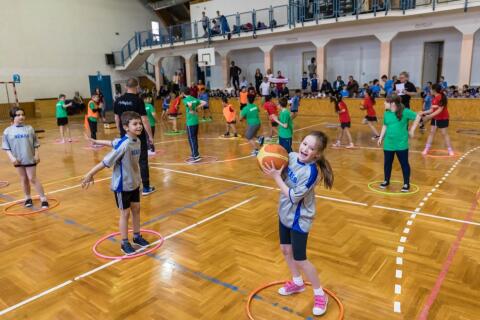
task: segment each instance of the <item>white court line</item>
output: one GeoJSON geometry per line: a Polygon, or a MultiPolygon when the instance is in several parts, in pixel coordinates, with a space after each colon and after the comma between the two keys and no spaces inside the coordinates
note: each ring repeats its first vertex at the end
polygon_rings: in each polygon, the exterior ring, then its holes
{"type": "MultiPolygon", "coordinates": [[[[80,275],[73,278],[73,280],[68,280],[56,286],[46,290],[38,294],[20,302],[14,305],[0,311],[0,316],[19,308],[23,306],[44,296],[56,291],[77,281],[93,274],[108,267],[121,261],[120,259],[116,259],[118,260],[113,260],[98,267],[88,271],[80,275]]],[[[241,202],[234,205],[215,214],[197,222],[187,227],[168,235],[164,239],[166,240],[174,237],[182,233],[211,220],[226,213],[239,207],[251,201],[257,197],[254,196],[241,202]]],[[[158,243],[158,241],[150,244],[151,245],[158,243]]]]}
{"type": "Polygon", "coordinates": [[[441,216],[425,213],[418,212],[407,210],[393,208],[381,206],[379,205],[374,205],[371,207],[381,209],[398,212],[407,213],[411,214],[411,213],[419,215],[436,219],[443,220],[465,224],[475,225],[476,226],[480,226],[480,223],[474,222],[458,219],[441,216]]]}
{"type": "MultiPolygon", "coordinates": [[[[61,192],[75,188],[80,187],[81,187],[81,184],[77,184],[79,185],[70,186],[65,188],[55,190],[48,192],[45,193],[45,195],[49,195],[61,192]]],[[[15,201],[11,201],[3,203],[0,204],[0,207],[3,206],[18,202],[22,200],[13,200],[15,201]]],[[[97,182],[98,182],[111,179],[111,177],[106,177],[108,178],[104,178],[96,180],[94,181],[97,182]]]]}
{"type": "MultiPolygon", "coordinates": [[[[220,163],[231,162],[245,159],[253,157],[253,155],[247,155],[249,156],[245,156],[236,158],[221,160],[217,160],[213,162],[205,163],[202,164],[215,164],[220,163]]],[[[203,163],[198,163],[194,164],[183,162],[166,163],[150,162],[149,160],[149,164],[156,165],[178,165],[189,166],[196,165],[200,165],[203,163]]]]}
{"type": "MultiPolygon", "coordinates": [[[[252,183],[229,179],[211,176],[200,174],[190,172],[171,169],[158,167],[150,167],[153,169],[161,170],[165,171],[194,176],[204,178],[232,183],[249,186],[261,188],[272,190],[279,190],[281,189],[268,186],[252,183]]],[[[352,201],[346,199],[342,199],[331,197],[317,195],[314,197],[318,198],[339,202],[356,205],[361,206],[368,207],[367,203],[352,201]]]]}

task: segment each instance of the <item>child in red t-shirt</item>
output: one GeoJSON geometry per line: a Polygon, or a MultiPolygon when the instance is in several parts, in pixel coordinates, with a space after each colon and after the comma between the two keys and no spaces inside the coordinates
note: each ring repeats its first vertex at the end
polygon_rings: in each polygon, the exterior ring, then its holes
{"type": "Polygon", "coordinates": [[[278,123],[273,119],[278,118],[278,109],[276,104],[271,101],[271,96],[269,96],[271,95],[265,96],[265,102],[263,106],[263,107],[266,111],[268,115],[269,120],[270,127],[269,125],[270,131],[270,133],[269,138],[272,139],[274,132],[277,136],[278,134],[278,129],[277,131],[278,123]]]}
{"type": "Polygon", "coordinates": [[[338,128],[337,141],[333,145],[333,147],[341,147],[341,141],[345,133],[349,143],[345,148],[353,148],[354,146],[351,135],[349,129],[351,126],[351,121],[350,117],[346,103],[342,100],[342,96],[339,94],[331,97],[330,101],[334,104],[335,112],[338,113],[340,123],[340,127],[338,128]]]}
{"type": "Polygon", "coordinates": [[[379,138],[380,136],[375,126],[376,122],[377,124],[377,119],[375,110],[374,106],[376,102],[375,103],[375,98],[371,89],[367,89],[365,92],[364,99],[360,107],[361,110],[366,110],[366,114],[365,118],[366,122],[374,135],[371,140],[375,140],[379,138]]]}
{"type": "Polygon", "coordinates": [[[437,84],[432,87],[432,96],[433,94],[432,106],[429,110],[422,112],[423,117],[423,121],[425,122],[431,119],[431,130],[429,135],[427,141],[425,148],[422,153],[422,155],[427,155],[429,151],[437,129],[438,128],[441,132],[444,137],[445,143],[448,149],[449,156],[453,156],[455,155],[452,147],[450,138],[447,131],[449,124],[449,115],[447,107],[447,98],[443,91],[441,85],[437,84]]]}

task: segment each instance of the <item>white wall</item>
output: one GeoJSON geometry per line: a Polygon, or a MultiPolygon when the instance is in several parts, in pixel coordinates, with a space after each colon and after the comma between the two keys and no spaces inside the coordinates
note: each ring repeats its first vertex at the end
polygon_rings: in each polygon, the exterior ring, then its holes
{"type": "Polygon", "coordinates": [[[183,57],[177,56],[170,56],[163,59],[161,63],[162,68],[165,75],[169,81],[172,81],[174,73],[178,71],[180,69],[184,69],[184,64],[185,62],[183,57]]]}
{"type": "MultiPolygon", "coordinates": [[[[471,85],[478,86],[480,86],[480,31],[477,31],[474,38],[473,62],[472,65],[471,81],[471,85]]],[[[460,84],[458,85],[462,85],[464,84],[460,84]]]]}
{"type": "Polygon", "coordinates": [[[392,73],[397,75],[404,70],[410,72],[410,81],[414,83],[417,87],[421,87],[424,44],[425,42],[444,41],[443,68],[443,74],[447,82],[452,85],[457,84],[458,78],[458,72],[460,64],[460,52],[462,37],[461,33],[455,29],[451,28],[442,29],[408,32],[401,33],[394,38],[392,42],[392,58],[391,69],[392,73]]]}
{"type": "MultiPolygon", "coordinates": [[[[281,46],[273,48],[273,72],[276,77],[277,71],[280,70],[282,71],[282,75],[289,79],[288,88],[291,89],[296,89],[301,88],[301,81],[303,70],[303,52],[310,52],[317,49],[310,43],[300,43],[293,46],[281,46]]],[[[261,69],[262,73],[265,70],[261,69]]]]}
{"type": "Polygon", "coordinates": [[[240,76],[240,82],[242,79],[245,75],[247,82],[255,84],[255,79],[254,77],[256,69],[259,68],[262,74],[264,74],[264,56],[263,52],[259,49],[247,49],[243,50],[238,50],[230,52],[230,61],[235,61],[235,64],[242,69],[242,73],[240,76]]]}
{"type": "MultiPolygon", "coordinates": [[[[19,101],[31,101],[37,98],[52,98],[63,92],[71,97],[76,90],[86,97],[90,95],[88,75],[95,75],[97,71],[111,76],[113,82],[121,82],[130,75],[124,72],[116,72],[105,63],[105,53],[119,50],[133,35],[135,31],[151,29],[151,20],[159,21],[157,16],[137,0],[61,0],[26,0],[18,1],[0,0],[0,37],[1,41],[0,58],[0,80],[10,80],[13,73],[20,73],[23,82],[18,86],[19,101]]],[[[4,90],[0,90],[0,102],[6,102],[4,90]]]]}
{"type": "Polygon", "coordinates": [[[209,83],[211,89],[222,89],[225,87],[223,81],[222,75],[223,75],[222,71],[221,62],[221,56],[217,53],[215,53],[215,59],[216,65],[210,67],[211,72],[211,76],[210,77],[206,77],[206,83],[209,83]]]}
{"type": "Polygon", "coordinates": [[[379,79],[381,75],[379,75],[380,43],[375,37],[362,37],[360,38],[353,38],[334,40],[328,43],[326,49],[326,74],[327,80],[331,82],[335,81],[337,75],[340,75],[344,81],[348,80],[348,76],[351,75],[357,80],[360,86],[376,78],[379,79]]]}

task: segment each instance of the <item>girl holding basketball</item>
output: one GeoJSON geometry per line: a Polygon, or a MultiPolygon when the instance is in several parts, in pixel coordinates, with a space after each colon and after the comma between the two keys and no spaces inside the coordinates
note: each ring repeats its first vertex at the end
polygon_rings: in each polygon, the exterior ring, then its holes
{"type": "Polygon", "coordinates": [[[422,153],[422,155],[427,155],[430,149],[433,140],[436,133],[437,128],[439,129],[443,136],[448,149],[449,156],[454,156],[453,147],[452,149],[451,141],[447,129],[449,125],[449,115],[447,107],[447,98],[440,84],[435,84],[432,88],[432,94],[434,97],[432,101],[432,107],[428,110],[422,113],[425,122],[431,119],[431,130],[429,135],[427,141],[425,148],[422,153]]]}
{"type": "Polygon", "coordinates": [[[328,141],[327,135],[319,131],[313,131],[302,139],[298,153],[292,151],[289,155],[288,166],[284,172],[283,168],[277,169],[268,163],[264,165],[264,172],[274,180],[281,190],[278,213],[279,223],[280,247],[292,275],[293,279],[285,283],[283,287],[277,292],[282,295],[288,295],[303,292],[305,287],[301,272],[302,271],[311,283],[314,293],[313,315],[324,315],[327,309],[328,298],[321,285],[315,266],[307,259],[306,252],[307,239],[316,213],[315,200],[315,188],[316,184],[323,181],[323,185],[327,188],[332,188],[334,178],[332,169],[324,154],[328,141]]]}
{"type": "Polygon", "coordinates": [[[20,176],[23,189],[26,199],[24,203],[24,207],[33,207],[33,202],[31,196],[31,185],[34,186],[40,197],[41,205],[42,209],[48,208],[49,205],[42,185],[36,176],[36,166],[40,161],[38,149],[39,145],[34,129],[30,126],[25,124],[25,111],[19,107],[15,107],[10,110],[10,116],[13,124],[4,130],[3,137],[2,149],[5,150],[10,160],[20,176]]]}
{"type": "Polygon", "coordinates": [[[340,126],[338,129],[337,140],[333,147],[341,147],[341,141],[345,133],[349,143],[345,148],[353,148],[354,146],[351,135],[349,129],[351,126],[351,121],[350,117],[346,103],[342,100],[342,96],[338,94],[330,98],[331,103],[333,103],[335,108],[335,112],[339,115],[340,126]]]}

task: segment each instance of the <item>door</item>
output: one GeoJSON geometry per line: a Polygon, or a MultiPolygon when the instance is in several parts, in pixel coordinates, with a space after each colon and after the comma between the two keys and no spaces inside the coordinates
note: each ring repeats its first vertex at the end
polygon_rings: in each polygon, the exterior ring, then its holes
{"type": "Polygon", "coordinates": [[[105,108],[108,112],[109,111],[113,110],[113,104],[112,87],[111,80],[110,76],[106,75],[102,75],[100,80],[97,75],[90,75],[89,78],[90,89],[90,93],[93,94],[94,93],[96,88],[99,88],[102,93],[104,97],[105,108]]]}
{"type": "Polygon", "coordinates": [[[443,62],[443,51],[444,41],[440,42],[425,42],[424,45],[423,68],[422,73],[422,86],[426,84],[427,82],[438,83],[442,72],[443,62]]]}

